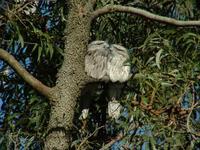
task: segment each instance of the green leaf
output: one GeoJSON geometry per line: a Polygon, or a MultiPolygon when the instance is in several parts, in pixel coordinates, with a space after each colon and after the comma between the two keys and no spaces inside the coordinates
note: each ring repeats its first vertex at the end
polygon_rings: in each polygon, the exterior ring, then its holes
{"type": "Polygon", "coordinates": [[[42,48],[41,45],[38,49],[38,56],[37,61],[40,61],[41,56],[42,52],[42,48]]]}
{"type": "Polygon", "coordinates": [[[20,32],[18,32],[18,37],[21,44],[21,47],[24,47],[24,41],[22,35],[21,36],[20,32]]]}
{"type": "Polygon", "coordinates": [[[156,146],[156,142],[154,138],[152,137],[150,137],[150,141],[151,147],[152,150],[157,150],[155,144],[156,146]]]}
{"type": "Polygon", "coordinates": [[[145,75],[141,73],[136,73],[138,74],[135,74],[134,78],[137,79],[142,79],[147,77],[145,75]]]}
{"type": "Polygon", "coordinates": [[[159,69],[161,69],[160,66],[161,54],[163,51],[163,49],[159,50],[156,54],[156,64],[159,69]]]}
{"type": "Polygon", "coordinates": [[[150,57],[146,63],[147,66],[155,57],[153,56],[151,57],[150,57]]]}
{"type": "Polygon", "coordinates": [[[33,52],[34,52],[38,45],[39,44],[35,43],[33,48],[32,51],[33,52]]]}
{"type": "Polygon", "coordinates": [[[173,86],[173,84],[166,82],[161,82],[161,85],[164,87],[169,87],[173,86]]]}
{"type": "Polygon", "coordinates": [[[54,52],[52,44],[48,42],[47,44],[49,52],[50,58],[51,59],[53,55],[54,52]]]}
{"type": "Polygon", "coordinates": [[[19,28],[17,24],[16,23],[12,23],[16,30],[19,42],[21,43],[21,47],[24,47],[24,40],[22,36],[19,28]]]}
{"type": "Polygon", "coordinates": [[[149,101],[147,97],[142,96],[142,101],[143,99],[144,104],[148,104],[149,101]]]}

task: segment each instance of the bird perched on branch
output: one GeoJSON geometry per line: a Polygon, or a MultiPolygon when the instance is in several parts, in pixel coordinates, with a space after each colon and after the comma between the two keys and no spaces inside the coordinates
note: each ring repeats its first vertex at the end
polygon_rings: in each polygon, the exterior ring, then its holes
{"type": "MultiPolygon", "coordinates": [[[[121,105],[115,100],[120,97],[119,96],[123,87],[123,83],[130,79],[131,75],[131,67],[129,61],[128,63],[129,57],[129,56],[128,52],[126,48],[120,45],[114,44],[109,44],[105,41],[92,41],[88,46],[87,55],[86,53],[85,60],[85,71],[87,74],[89,76],[100,81],[104,81],[104,82],[108,83],[108,88],[105,90],[108,90],[107,95],[108,93],[107,97],[109,100],[108,110],[109,114],[112,118],[117,118],[115,112],[119,115],[119,109],[121,109],[121,105]]],[[[88,108],[84,108],[82,111],[82,117],[84,120],[87,116],[88,115],[83,112],[88,113],[88,108]]]]}
{"type": "Polygon", "coordinates": [[[131,76],[131,71],[130,73],[131,68],[129,62],[128,64],[129,56],[128,52],[125,47],[115,44],[111,44],[110,46],[107,42],[103,41],[93,41],[93,42],[89,44],[87,54],[85,57],[85,70],[87,74],[87,75],[99,80],[107,82],[109,81],[114,82],[126,82],[131,76]]]}

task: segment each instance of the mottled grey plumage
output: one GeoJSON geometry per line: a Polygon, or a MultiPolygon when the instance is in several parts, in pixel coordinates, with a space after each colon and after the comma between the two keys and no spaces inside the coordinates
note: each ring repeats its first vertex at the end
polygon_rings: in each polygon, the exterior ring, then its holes
{"type": "Polygon", "coordinates": [[[112,82],[117,82],[117,81],[121,82],[125,82],[131,77],[130,68],[130,64],[128,63],[129,57],[127,50],[125,47],[116,44],[112,44],[110,48],[111,52],[110,57],[109,55],[107,66],[107,70],[109,77],[112,82]]]}
{"type": "Polygon", "coordinates": [[[99,80],[106,81],[110,81],[115,82],[120,81],[118,82],[123,82],[127,81],[130,77],[131,76],[130,69],[130,63],[129,65],[127,61],[129,58],[129,56],[126,48],[122,46],[115,44],[109,45],[107,42],[103,41],[95,41],[91,43],[90,43],[88,47],[87,55],[85,57],[85,70],[87,74],[87,75],[99,80]]]}
{"type": "Polygon", "coordinates": [[[85,70],[87,74],[87,75],[99,80],[108,81],[109,79],[108,75],[107,74],[107,65],[108,57],[110,52],[109,48],[109,44],[103,41],[94,41],[88,45],[88,49],[87,54],[85,57],[85,70]]]}
{"type": "MultiPolygon", "coordinates": [[[[108,85],[106,97],[110,100],[108,107],[108,112],[111,117],[116,119],[119,115],[120,113],[121,107],[120,103],[115,100],[119,98],[120,97],[123,86],[123,82],[126,82],[131,76],[131,74],[130,63],[128,63],[129,55],[127,50],[125,47],[115,44],[111,44],[110,46],[107,42],[103,41],[94,41],[88,45],[87,55],[85,57],[85,70],[88,76],[92,77],[101,81],[110,82],[108,85]]],[[[82,109],[82,113],[81,118],[86,119],[88,114],[89,106],[85,106],[83,110],[82,109]]],[[[84,104],[87,104],[87,100],[89,105],[90,99],[86,99],[84,104]]]]}

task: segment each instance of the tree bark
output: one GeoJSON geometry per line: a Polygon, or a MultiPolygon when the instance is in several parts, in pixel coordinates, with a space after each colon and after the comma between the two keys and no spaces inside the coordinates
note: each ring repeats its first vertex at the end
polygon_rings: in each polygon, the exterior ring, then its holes
{"type": "Polygon", "coordinates": [[[53,102],[51,108],[50,121],[49,119],[48,131],[45,142],[45,150],[64,150],[70,148],[71,138],[70,134],[72,127],[73,123],[73,119],[77,98],[80,94],[81,88],[85,83],[87,77],[84,70],[84,59],[86,52],[87,45],[89,40],[90,27],[91,23],[91,14],[93,5],[92,1],[88,1],[88,2],[80,0],[76,0],[76,2],[72,1],[68,1],[69,9],[68,18],[67,18],[65,34],[65,41],[64,61],[60,70],[59,70],[57,83],[52,92],[52,98],[51,98],[53,102]]]}

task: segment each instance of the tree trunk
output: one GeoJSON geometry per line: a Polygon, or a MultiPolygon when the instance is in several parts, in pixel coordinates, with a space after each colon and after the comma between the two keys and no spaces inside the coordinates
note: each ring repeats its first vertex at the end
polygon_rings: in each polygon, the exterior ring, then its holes
{"type": "Polygon", "coordinates": [[[92,4],[90,1],[86,2],[86,0],[76,0],[76,2],[72,1],[68,2],[69,10],[68,16],[65,33],[65,42],[64,61],[62,66],[60,70],[59,70],[57,83],[52,93],[52,101],[54,101],[51,107],[51,111],[49,123],[48,127],[48,131],[45,142],[45,150],[62,150],[69,149],[71,140],[70,134],[70,130],[72,129],[74,113],[75,108],[77,99],[81,91],[81,86],[86,82],[86,76],[84,70],[84,59],[89,38],[91,19],[92,4]]]}

